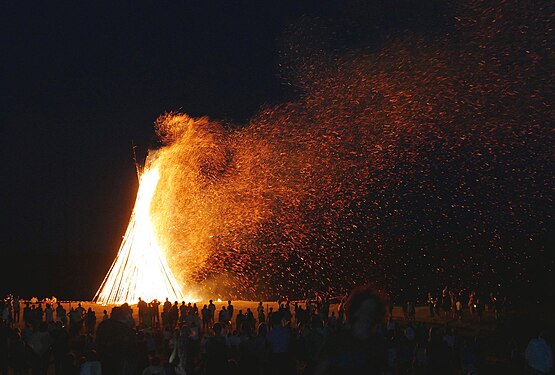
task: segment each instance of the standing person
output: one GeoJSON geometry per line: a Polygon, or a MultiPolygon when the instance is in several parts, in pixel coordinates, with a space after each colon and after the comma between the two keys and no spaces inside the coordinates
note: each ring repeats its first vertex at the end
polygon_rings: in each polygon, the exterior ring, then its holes
{"type": "Polygon", "coordinates": [[[175,301],[170,311],[170,324],[171,328],[175,328],[176,325],[178,321],[179,315],[179,308],[178,301],[175,301]]]}
{"type": "Polygon", "coordinates": [[[39,324],[38,329],[33,333],[29,339],[28,344],[31,349],[33,374],[47,375],[47,372],[51,353],[52,343],[51,335],[47,330],[47,323],[41,321],[39,324]]]}
{"type": "Polygon", "coordinates": [[[338,323],[340,327],[343,324],[345,315],[345,305],[348,297],[348,293],[346,293],[342,296],[338,309],[338,323]]]}
{"type": "Polygon", "coordinates": [[[185,322],[188,315],[188,308],[184,301],[182,301],[182,303],[179,307],[179,321],[181,322],[185,322]]]}
{"type": "Polygon", "coordinates": [[[100,361],[98,360],[98,356],[95,350],[88,350],[85,354],[85,362],[81,364],[80,371],[80,375],[102,375],[102,369],[100,361]]]}
{"type": "Polygon", "coordinates": [[[432,319],[434,316],[434,303],[435,305],[434,299],[431,292],[428,292],[427,304],[428,304],[429,311],[429,315],[432,319]]]}
{"type": "Polygon", "coordinates": [[[449,297],[451,305],[451,315],[452,319],[455,319],[456,317],[456,300],[454,291],[451,289],[449,292],[449,297]]]}
{"type": "Polygon", "coordinates": [[[86,330],[89,335],[93,335],[96,327],[96,315],[94,311],[91,307],[89,307],[85,317],[85,322],[86,330]]]}
{"type": "Polygon", "coordinates": [[[222,334],[222,327],[220,323],[213,324],[214,336],[209,338],[206,344],[206,350],[205,373],[207,375],[220,375],[225,373],[227,365],[227,348],[225,338],[222,334]]]}
{"type": "Polygon", "coordinates": [[[44,311],[42,307],[42,303],[39,302],[35,310],[34,309],[34,314],[35,324],[38,325],[41,321],[42,323],[43,319],[44,311]]]}
{"type": "Polygon", "coordinates": [[[159,307],[161,303],[156,299],[154,299],[150,304],[150,310],[151,308],[150,314],[152,322],[153,323],[151,323],[153,327],[156,327],[156,324],[160,324],[160,322],[159,307]]]}
{"type": "MultiPolygon", "coordinates": [[[[257,309],[257,318],[259,323],[265,322],[266,320],[265,312],[263,306],[262,309],[260,304],[257,309]]],[[[259,303],[262,304],[262,302],[259,303]]]]}
{"type": "MultiPolygon", "coordinates": [[[[245,322],[250,325],[252,330],[254,331],[256,321],[252,312],[249,307],[247,310],[245,316],[245,322]]],[[[263,321],[259,321],[259,323],[263,323],[263,321]]]]}
{"type": "Polygon", "coordinates": [[[14,323],[19,324],[20,320],[20,300],[19,296],[17,296],[13,299],[12,303],[13,307],[13,319],[14,323]]]}
{"type": "Polygon", "coordinates": [[[227,311],[225,306],[222,306],[222,308],[219,313],[219,318],[218,320],[221,325],[223,330],[224,330],[227,328],[229,319],[229,315],[227,311]]]}
{"type": "MultiPolygon", "coordinates": [[[[237,315],[236,316],[236,328],[240,333],[244,333],[247,334],[245,332],[241,332],[243,331],[243,323],[245,322],[245,318],[246,318],[241,309],[240,309],[237,315]]],[[[252,332],[252,330],[248,331],[251,332],[252,332]]]]}
{"type": "Polygon", "coordinates": [[[65,309],[60,302],[57,302],[56,313],[56,320],[62,322],[62,323],[65,327],[67,324],[67,313],[65,309]]]}
{"type": "Polygon", "coordinates": [[[30,306],[30,302],[26,301],[28,302],[25,302],[25,306],[23,310],[23,318],[25,326],[26,326],[32,323],[33,318],[32,317],[32,311],[30,306]]]}
{"type": "Polygon", "coordinates": [[[156,355],[151,357],[149,366],[143,370],[142,375],[166,375],[166,373],[164,369],[161,365],[161,360],[159,356],[156,355]]]}
{"type": "Polygon", "coordinates": [[[12,309],[11,301],[2,301],[2,306],[0,306],[0,309],[2,317],[2,321],[6,323],[7,325],[11,325],[12,318],[12,314],[11,307],[12,309]]]}
{"type": "Polygon", "coordinates": [[[170,318],[172,305],[168,298],[166,298],[164,304],[163,303],[162,322],[163,326],[165,327],[169,325],[170,318]]]}
{"type": "MultiPolygon", "coordinates": [[[[260,301],[257,307],[257,316],[260,316],[261,312],[263,315],[264,311],[263,302],[261,301],[260,301]]],[[[259,322],[263,322],[260,320],[259,318],[259,322]]]]}
{"type": "Polygon", "coordinates": [[[463,306],[462,302],[460,298],[457,298],[456,302],[455,303],[455,311],[456,317],[458,320],[462,320],[463,312],[463,306]]]}
{"type": "Polygon", "coordinates": [[[442,309],[444,313],[445,316],[448,316],[451,310],[452,305],[451,304],[451,299],[449,295],[449,291],[448,286],[445,286],[442,292],[442,309]]]}
{"type": "MultiPolygon", "coordinates": [[[[266,337],[270,346],[270,361],[269,366],[272,374],[295,374],[295,360],[291,349],[292,347],[293,336],[289,327],[284,327],[280,314],[276,313],[271,315],[273,329],[269,331],[266,337]]],[[[267,317],[271,317],[269,313],[267,317]]]]}
{"type": "MultiPolygon", "coordinates": [[[[415,306],[413,302],[412,301],[408,301],[407,304],[407,312],[409,320],[414,321],[415,317],[415,306]]],[[[437,301],[436,299],[436,303],[437,305],[437,301]]]]}
{"type": "Polygon", "coordinates": [[[47,323],[49,324],[54,322],[54,312],[50,304],[48,303],[47,302],[45,309],[45,318],[47,323]]]}
{"type": "Polygon", "coordinates": [[[201,308],[202,322],[202,329],[203,333],[209,332],[208,331],[210,327],[210,313],[208,308],[206,304],[205,303],[202,309],[201,308]]]}
{"type": "Polygon", "coordinates": [[[122,307],[113,307],[111,313],[110,318],[100,323],[97,330],[96,339],[98,354],[102,369],[103,374],[121,374],[130,372],[130,366],[137,360],[133,356],[136,346],[136,335],[133,329],[127,323],[126,313],[122,307]]]}
{"type": "Polygon", "coordinates": [[[354,289],[346,302],[345,311],[347,320],[345,328],[330,336],[329,336],[320,353],[314,374],[383,374],[387,367],[386,346],[384,339],[376,333],[376,328],[385,318],[387,305],[386,298],[369,286],[362,286],[354,289]]]}
{"type": "Polygon", "coordinates": [[[213,300],[209,300],[208,311],[209,309],[209,328],[212,328],[214,324],[214,319],[215,315],[216,307],[213,303],[213,300]]]}
{"type": "Polygon", "coordinates": [[[474,315],[475,311],[475,298],[476,294],[475,291],[471,291],[469,295],[469,297],[467,305],[469,309],[469,313],[472,317],[474,315]]]}
{"type": "MultiPolygon", "coordinates": [[[[231,331],[232,326],[232,322],[234,310],[234,306],[232,304],[231,300],[228,300],[227,313],[228,313],[229,327],[231,331]]],[[[239,328],[238,326],[237,329],[239,328]]]]}
{"type": "Polygon", "coordinates": [[[146,314],[148,307],[147,303],[140,297],[139,296],[137,304],[139,321],[139,326],[144,327],[146,323],[146,314]]]}
{"type": "Polygon", "coordinates": [[[16,329],[13,336],[10,340],[9,356],[11,359],[13,371],[14,375],[19,375],[28,374],[27,362],[28,358],[27,345],[23,339],[19,330],[20,329],[16,329]]]}
{"type": "Polygon", "coordinates": [[[529,342],[525,350],[525,357],[528,368],[535,374],[548,374],[553,371],[554,365],[553,353],[552,349],[545,339],[545,332],[540,332],[537,338],[532,338],[529,342]]]}
{"type": "Polygon", "coordinates": [[[69,319],[69,331],[72,337],[77,335],[79,333],[78,328],[78,324],[79,318],[78,318],[76,310],[72,307],[70,307],[70,309],[68,313],[69,319]]]}
{"type": "Polygon", "coordinates": [[[483,312],[484,308],[484,305],[481,298],[477,297],[474,304],[479,323],[483,322],[482,321],[483,312]]]}
{"type": "Polygon", "coordinates": [[[77,329],[79,333],[82,331],[84,323],[84,318],[86,310],[82,307],[81,303],[78,303],[78,307],[75,310],[76,319],[77,323],[77,329]]]}
{"type": "Polygon", "coordinates": [[[193,305],[192,310],[193,314],[197,314],[198,316],[199,310],[196,303],[193,303],[193,305]]]}

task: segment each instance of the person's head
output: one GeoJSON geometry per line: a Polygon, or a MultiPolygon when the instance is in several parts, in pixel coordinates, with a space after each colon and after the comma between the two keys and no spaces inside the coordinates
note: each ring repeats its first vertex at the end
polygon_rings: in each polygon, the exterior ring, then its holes
{"type": "Polygon", "coordinates": [[[220,336],[222,331],[222,325],[220,323],[216,323],[213,325],[213,329],[216,336],[220,336]]]}
{"type": "Polygon", "coordinates": [[[228,300],[228,305],[231,305],[231,300],[228,300]]]}
{"type": "Polygon", "coordinates": [[[241,329],[244,334],[248,336],[251,336],[252,334],[252,325],[247,322],[243,322],[241,326],[241,329]]]}
{"type": "Polygon", "coordinates": [[[85,356],[87,361],[92,362],[97,361],[98,358],[96,350],[93,349],[86,351],[85,356]]]}
{"type": "Polygon", "coordinates": [[[152,367],[153,366],[160,366],[161,360],[159,356],[155,355],[153,357],[152,355],[150,362],[152,367]]]}
{"type": "Polygon", "coordinates": [[[263,323],[263,322],[258,325],[258,335],[262,337],[265,337],[267,333],[268,329],[266,323],[263,323]]]}
{"type": "Polygon", "coordinates": [[[43,332],[47,332],[48,330],[48,326],[47,322],[41,321],[43,322],[40,322],[38,327],[38,331],[43,332]]]}
{"type": "Polygon", "coordinates": [[[432,326],[431,326],[428,331],[428,341],[431,343],[440,343],[442,339],[442,333],[440,327],[432,326]]]}
{"type": "Polygon", "coordinates": [[[323,328],[323,322],[321,318],[317,315],[313,315],[311,322],[312,329],[313,328],[323,328]]]}
{"type": "Polygon", "coordinates": [[[366,339],[377,325],[384,320],[386,313],[387,299],[383,294],[369,285],[365,285],[353,289],[346,303],[345,310],[347,320],[351,327],[355,336],[361,339],[366,339]]]}
{"type": "Polygon", "coordinates": [[[112,308],[110,318],[112,319],[121,321],[125,319],[125,311],[120,307],[116,306],[112,308]]]}
{"type": "Polygon", "coordinates": [[[273,314],[271,317],[271,322],[273,326],[277,326],[281,325],[281,318],[279,314],[273,314]]]}
{"type": "Polygon", "coordinates": [[[211,298],[209,301],[210,305],[213,301],[211,298]]]}

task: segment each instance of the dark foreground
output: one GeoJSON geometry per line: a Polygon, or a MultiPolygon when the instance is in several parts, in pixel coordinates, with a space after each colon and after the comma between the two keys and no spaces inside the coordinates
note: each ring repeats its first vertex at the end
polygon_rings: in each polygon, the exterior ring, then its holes
{"type": "MultiPolygon", "coordinates": [[[[37,312],[39,303],[22,305],[18,320],[12,315],[3,321],[0,336],[0,374],[95,374],[100,367],[103,374],[146,374],[162,373],[169,374],[316,374],[338,373],[333,361],[347,353],[354,362],[360,353],[359,341],[343,339],[351,331],[344,315],[344,305],[332,304],[326,306],[316,303],[282,304],[282,308],[275,302],[262,303],[262,309],[257,302],[233,301],[233,314],[229,317],[227,302],[214,302],[214,319],[203,308],[209,301],[193,304],[180,304],[166,313],[162,303],[158,316],[152,316],[137,306],[104,306],[88,302],[63,302],[59,304],[66,312],[67,319],[58,317],[56,310],[45,312],[45,303],[39,304],[43,312],[37,312]],[[104,310],[111,317],[103,323],[104,310]]],[[[553,325],[550,312],[531,306],[525,313],[511,310],[496,313],[485,309],[482,313],[464,308],[461,319],[450,311],[435,310],[432,317],[428,306],[417,306],[413,311],[396,305],[389,317],[374,327],[376,341],[372,350],[383,354],[383,363],[377,361],[369,366],[378,374],[512,374],[533,373],[526,362],[525,353],[530,341],[542,331],[547,343],[552,342],[553,325]]]]}

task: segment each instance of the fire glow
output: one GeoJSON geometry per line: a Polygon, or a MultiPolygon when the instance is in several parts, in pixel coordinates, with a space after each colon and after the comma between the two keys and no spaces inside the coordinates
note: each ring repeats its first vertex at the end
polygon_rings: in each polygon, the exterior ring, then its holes
{"type": "Polygon", "coordinates": [[[166,297],[173,301],[184,301],[185,297],[178,283],[172,273],[162,252],[157,240],[150,214],[151,203],[160,177],[159,169],[155,161],[150,165],[146,164],[139,180],[139,187],[135,204],[126,232],[117,255],[108,273],[96,294],[94,301],[104,304],[136,303],[140,297],[147,302],[156,299],[163,301],[166,297]]]}

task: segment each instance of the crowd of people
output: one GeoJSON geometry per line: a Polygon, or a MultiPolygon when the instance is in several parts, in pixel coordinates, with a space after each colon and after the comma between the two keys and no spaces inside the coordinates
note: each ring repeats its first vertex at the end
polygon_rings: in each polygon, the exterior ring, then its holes
{"type": "MultiPolygon", "coordinates": [[[[427,296],[427,303],[430,317],[439,317],[446,316],[454,319],[461,320],[467,311],[470,316],[476,316],[480,322],[486,310],[492,312],[496,320],[500,320],[510,308],[509,302],[506,296],[500,297],[491,291],[487,296],[483,296],[474,290],[466,291],[462,289],[458,291],[450,289],[446,286],[440,292],[434,293],[430,291],[427,296]]],[[[406,310],[411,309],[409,304],[406,310]]],[[[407,311],[407,316],[411,313],[407,311]]]]}
{"type": "MultiPolygon", "coordinates": [[[[469,336],[444,323],[419,321],[414,318],[414,301],[402,305],[403,315],[394,320],[392,303],[380,293],[368,286],[357,288],[333,305],[328,298],[316,295],[313,299],[300,302],[278,301],[275,309],[260,302],[256,308],[237,309],[230,300],[218,306],[212,300],[201,306],[194,303],[139,300],[135,308],[127,304],[112,307],[109,314],[106,309],[98,320],[92,308],[85,309],[80,303],[70,305],[68,310],[56,299],[24,301],[10,295],[0,302],[0,374],[45,374],[49,373],[94,375],[103,374],[173,375],[214,374],[223,375],[246,374],[487,374],[483,345],[477,337],[469,336]]],[[[548,374],[553,372],[553,350],[543,332],[529,341],[528,345],[515,351],[508,368],[516,373],[548,374]]],[[[462,319],[458,311],[463,299],[445,289],[436,296],[429,292],[430,315],[462,319]]],[[[469,314],[477,316],[480,302],[475,292],[465,301],[469,314]]],[[[500,320],[502,306],[491,296],[487,311],[495,318],[500,320]]]]}

